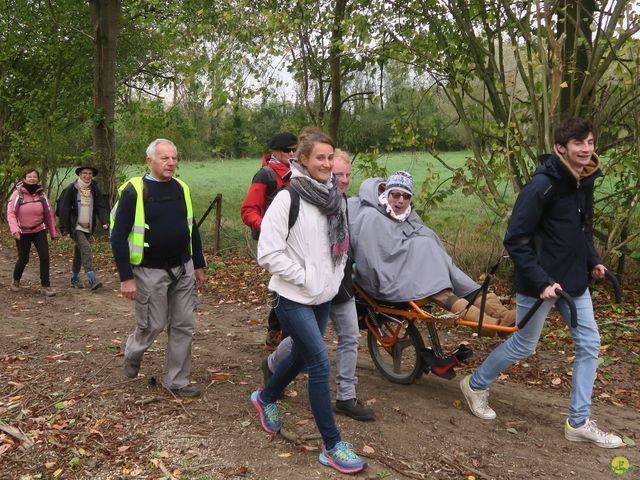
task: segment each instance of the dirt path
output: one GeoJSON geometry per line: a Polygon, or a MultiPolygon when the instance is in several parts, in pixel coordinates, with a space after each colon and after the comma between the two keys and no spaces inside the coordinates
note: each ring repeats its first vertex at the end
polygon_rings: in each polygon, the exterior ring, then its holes
{"type": "MultiPolygon", "coordinates": [[[[263,479],[323,479],[344,477],[318,463],[317,439],[295,445],[279,436],[274,438],[262,432],[247,397],[261,381],[265,309],[258,298],[242,303],[232,295],[220,297],[220,284],[244,284],[221,267],[210,291],[201,296],[193,354],[192,379],[207,389],[203,398],[180,402],[156,385],[162,371],[165,335],[145,357],[139,378],[129,381],[121,371],[123,342],[132,329],[132,304],[117,295],[118,282],[108,262],[102,262],[106,270],[97,270],[106,286],[96,293],[68,288],[68,258],[54,256],[51,279],[59,295],[47,299],[37,293],[37,263],[28,264],[23,291],[15,295],[8,290],[15,253],[6,241],[0,248],[0,298],[2,325],[0,336],[0,419],[28,435],[36,444],[28,449],[13,436],[0,432],[0,461],[3,479],[81,478],[86,479],[146,478],[217,479],[240,478],[263,479]]],[[[359,397],[373,406],[378,417],[374,423],[360,423],[344,417],[336,417],[343,436],[370,459],[370,468],[355,478],[386,479],[559,479],[640,478],[640,454],[636,446],[610,451],[583,444],[572,444],[564,440],[562,425],[567,414],[569,351],[546,350],[496,384],[490,399],[499,417],[490,423],[473,417],[462,403],[458,383],[427,375],[408,387],[386,382],[374,369],[363,339],[359,364],[359,397]],[[620,478],[613,474],[609,464],[617,454],[625,456],[633,468],[620,478]],[[557,386],[545,381],[553,374],[563,381],[557,386]]],[[[640,416],[634,394],[639,372],[637,358],[631,355],[627,364],[619,360],[601,374],[596,395],[593,417],[633,442],[640,442],[640,416]]],[[[309,411],[304,378],[300,377],[291,387],[281,407],[287,429],[311,436],[316,430],[309,411]]],[[[455,344],[466,337],[482,359],[493,343],[471,339],[467,331],[443,332],[443,344],[455,344]]],[[[326,339],[334,350],[335,340],[331,332],[326,339]]]]}

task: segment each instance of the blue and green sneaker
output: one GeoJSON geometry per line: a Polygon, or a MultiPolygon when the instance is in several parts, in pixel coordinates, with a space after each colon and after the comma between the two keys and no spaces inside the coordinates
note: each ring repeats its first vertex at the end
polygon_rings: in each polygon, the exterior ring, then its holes
{"type": "Polygon", "coordinates": [[[263,403],[260,397],[261,389],[258,389],[251,394],[251,401],[253,405],[259,413],[262,427],[267,433],[278,433],[281,428],[281,424],[276,403],[263,403]]]}
{"type": "Polygon", "coordinates": [[[339,441],[331,450],[326,450],[323,445],[323,450],[319,457],[320,464],[331,467],[342,473],[348,474],[360,472],[367,466],[367,462],[363,460],[356,454],[352,451],[352,445],[344,441],[339,441]]]}

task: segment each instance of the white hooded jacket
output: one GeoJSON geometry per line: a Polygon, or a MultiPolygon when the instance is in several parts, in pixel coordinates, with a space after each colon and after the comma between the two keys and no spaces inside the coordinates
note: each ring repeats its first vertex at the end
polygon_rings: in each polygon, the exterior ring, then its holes
{"type": "MultiPolygon", "coordinates": [[[[289,232],[288,226],[291,197],[287,190],[282,190],[277,194],[263,218],[258,246],[257,262],[269,271],[272,276],[269,283],[269,289],[292,301],[307,305],[317,305],[332,300],[338,291],[342,279],[347,256],[345,254],[339,264],[334,267],[328,235],[328,219],[320,209],[301,198],[298,218],[289,232]]],[[[292,172],[292,177],[304,175],[295,168],[292,172]]]]}

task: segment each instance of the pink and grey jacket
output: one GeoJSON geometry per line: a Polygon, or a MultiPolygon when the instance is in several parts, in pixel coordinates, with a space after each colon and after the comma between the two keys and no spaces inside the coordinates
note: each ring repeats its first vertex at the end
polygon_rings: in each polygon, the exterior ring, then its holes
{"type": "Polygon", "coordinates": [[[23,182],[19,182],[11,195],[7,204],[7,215],[9,227],[12,235],[21,234],[33,234],[48,228],[51,238],[58,238],[60,235],[57,229],[53,212],[48,199],[41,186],[34,194],[30,194],[23,186],[23,182]]]}

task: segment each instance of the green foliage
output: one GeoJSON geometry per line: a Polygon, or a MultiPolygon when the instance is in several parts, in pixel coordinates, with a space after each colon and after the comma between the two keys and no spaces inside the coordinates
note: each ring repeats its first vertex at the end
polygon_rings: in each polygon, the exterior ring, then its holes
{"type": "Polygon", "coordinates": [[[39,167],[46,183],[49,170],[55,168],[65,155],[76,155],[90,145],[89,125],[85,124],[83,117],[91,102],[91,46],[83,32],[88,28],[88,13],[84,4],[71,1],[62,1],[46,5],[36,2],[5,2],[0,9],[0,69],[3,73],[0,83],[0,164],[6,163],[10,157],[22,165],[33,165],[39,167]]]}
{"type": "Polygon", "coordinates": [[[378,177],[386,179],[389,173],[386,167],[384,167],[379,164],[380,156],[379,151],[375,150],[373,151],[360,154],[357,159],[357,163],[355,165],[356,172],[363,178],[378,177]]]}
{"type": "Polygon", "coordinates": [[[118,111],[116,118],[116,130],[119,141],[117,153],[117,157],[121,163],[127,164],[131,163],[136,164],[144,160],[146,148],[150,142],[156,138],[167,138],[172,140],[179,148],[181,159],[186,160],[200,160],[209,156],[206,141],[206,125],[204,121],[191,115],[181,106],[175,106],[167,107],[161,100],[140,100],[130,102],[126,107],[118,111]]]}

